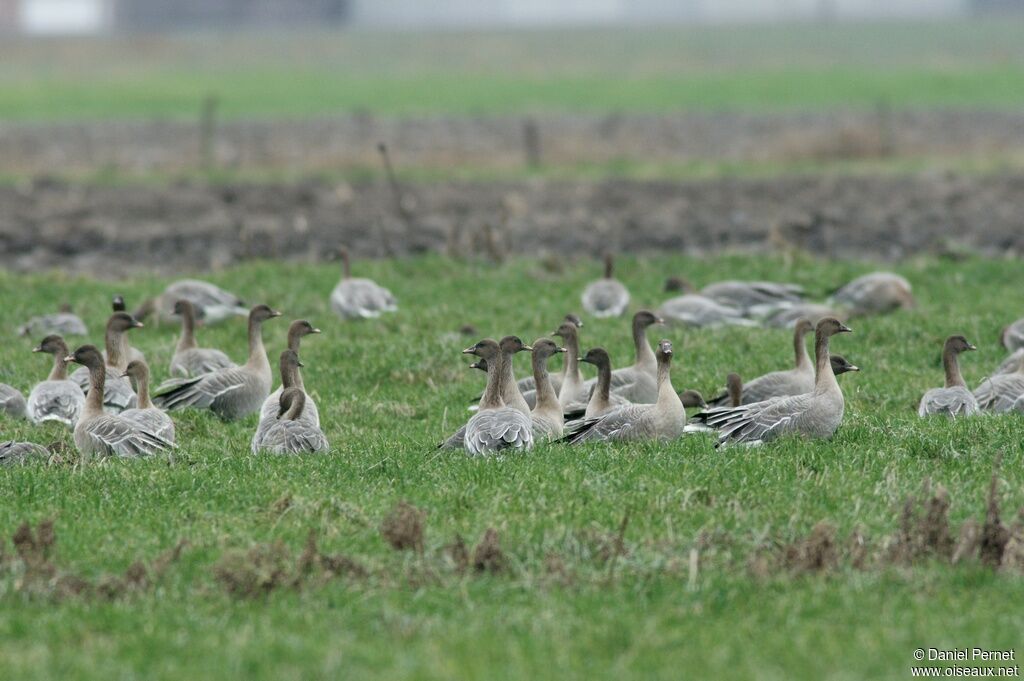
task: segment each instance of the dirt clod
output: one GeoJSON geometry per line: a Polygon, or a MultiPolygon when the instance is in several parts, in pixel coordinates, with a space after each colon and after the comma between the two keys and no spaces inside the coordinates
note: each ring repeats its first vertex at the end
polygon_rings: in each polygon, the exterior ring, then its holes
{"type": "Polygon", "coordinates": [[[488,528],[473,552],[472,562],[475,572],[482,573],[499,574],[507,569],[507,559],[500,546],[498,532],[493,528],[488,528]]]}
{"type": "Polygon", "coordinates": [[[424,530],[425,512],[402,500],[384,520],[380,529],[382,535],[391,546],[397,551],[412,550],[422,554],[424,543],[424,530]]]}

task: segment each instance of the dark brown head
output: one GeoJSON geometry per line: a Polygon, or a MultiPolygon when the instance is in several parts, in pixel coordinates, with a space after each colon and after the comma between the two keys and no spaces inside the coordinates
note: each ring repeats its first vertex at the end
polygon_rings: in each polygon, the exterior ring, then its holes
{"type": "Polygon", "coordinates": [[[174,314],[182,316],[187,315],[195,318],[196,314],[195,307],[191,301],[184,299],[180,299],[175,302],[173,310],[174,314]]]}
{"type": "Polygon", "coordinates": [[[853,330],[846,326],[834,318],[829,317],[823,319],[818,322],[816,332],[819,335],[827,337],[841,333],[851,333],[853,330]]]}
{"type": "Polygon", "coordinates": [[[954,335],[947,338],[944,345],[945,349],[958,354],[967,351],[973,351],[977,350],[976,346],[972,344],[962,335],[954,335]]]}
{"type": "Polygon", "coordinates": [[[613,278],[614,270],[614,259],[611,253],[606,253],[604,256],[604,278],[613,278]]]}
{"type": "Polygon", "coordinates": [[[149,373],[148,365],[143,360],[132,360],[127,366],[122,376],[135,379],[137,382],[142,383],[148,381],[149,373]]]}
{"type": "Polygon", "coordinates": [[[578,328],[582,328],[584,324],[583,323],[579,316],[573,313],[565,314],[563,321],[568,322],[572,324],[578,328]]]}
{"type": "Polygon", "coordinates": [[[814,330],[814,326],[810,320],[806,318],[800,318],[795,322],[794,331],[796,335],[803,336],[814,330]]]}
{"type": "Polygon", "coordinates": [[[664,291],[667,292],[692,293],[696,290],[692,283],[682,277],[673,276],[668,278],[667,277],[664,287],[664,291]]]}
{"type": "Polygon", "coordinates": [[[291,418],[297,418],[302,412],[304,408],[306,399],[305,394],[301,389],[292,387],[282,391],[279,401],[279,408],[277,418],[282,419],[291,413],[291,418]]]}
{"type": "Polygon", "coordinates": [[[311,323],[305,320],[296,320],[290,324],[288,332],[289,337],[303,337],[312,334],[317,334],[321,333],[321,330],[312,326],[311,323]]]}
{"type": "Polygon", "coordinates": [[[463,354],[471,354],[481,358],[489,363],[493,361],[498,356],[501,351],[497,341],[488,338],[477,342],[477,343],[463,350],[463,354]]]}
{"type": "Polygon", "coordinates": [[[830,354],[830,362],[833,372],[836,376],[849,372],[860,372],[859,368],[851,363],[843,356],[836,354],[830,354]]]}
{"type": "Polygon", "coordinates": [[[558,353],[566,352],[565,348],[561,347],[552,340],[547,338],[538,338],[532,345],[532,352],[534,357],[546,359],[558,353]]]}
{"type": "Polygon", "coordinates": [[[567,341],[571,338],[578,338],[578,327],[574,324],[565,320],[551,335],[557,336],[564,341],[567,341]]]}
{"type": "Polygon", "coordinates": [[[125,332],[134,328],[143,328],[143,323],[137,320],[131,315],[125,312],[114,312],[108,320],[107,327],[108,330],[118,332],[125,332]]]}
{"type": "Polygon", "coordinates": [[[48,335],[41,341],[39,345],[33,348],[33,352],[41,352],[64,357],[69,354],[69,350],[63,338],[59,335],[48,335]]]}
{"type": "Polygon", "coordinates": [[[506,336],[500,340],[499,346],[502,352],[513,354],[523,351],[532,351],[532,347],[525,344],[523,342],[518,336],[506,336]]]}
{"type": "Polygon", "coordinates": [[[636,312],[633,318],[633,323],[634,327],[646,328],[655,324],[663,324],[665,320],[648,310],[641,310],[636,312]]]}
{"type": "Polygon", "coordinates": [[[477,369],[486,372],[488,368],[488,364],[487,360],[483,359],[479,359],[468,366],[472,369],[477,369]]]}
{"type": "Polygon", "coordinates": [[[272,318],[281,316],[281,313],[264,304],[259,304],[251,308],[249,319],[256,322],[263,322],[272,318]]]}
{"type": "Polygon", "coordinates": [[[286,349],[281,353],[279,361],[282,369],[289,368],[300,368],[305,366],[301,361],[297,353],[290,349],[286,349]]]}
{"type": "Polygon", "coordinates": [[[118,294],[112,297],[112,310],[115,312],[122,312],[126,311],[126,306],[125,301],[122,295],[118,294]]]}
{"type": "Polygon", "coordinates": [[[677,393],[684,407],[685,408],[707,408],[707,405],[701,393],[695,390],[690,389],[677,393]]]}
{"type": "Polygon", "coordinates": [[[610,366],[610,357],[607,351],[603,348],[599,347],[595,347],[588,350],[585,356],[581,357],[581,361],[600,367],[606,366],[610,366]]]}
{"type": "Polygon", "coordinates": [[[77,363],[92,369],[100,368],[101,370],[105,365],[104,360],[99,350],[93,345],[83,345],[78,348],[71,354],[65,357],[65,361],[77,363]]]}

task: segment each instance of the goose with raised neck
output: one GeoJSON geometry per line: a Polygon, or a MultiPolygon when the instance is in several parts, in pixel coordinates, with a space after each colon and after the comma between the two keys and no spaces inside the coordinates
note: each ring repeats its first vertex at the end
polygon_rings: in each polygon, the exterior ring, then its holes
{"type": "Polygon", "coordinates": [[[703,422],[719,431],[719,445],[729,443],[760,444],[790,433],[816,438],[830,438],[842,422],[845,406],[843,395],[832,369],[829,348],[831,335],[852,331],[833,317],[818,322],[815,335],[815,362],[816,376],[812,390],[801,395],[773,398],[733,408],[728,407],[708,410],[701,415],[703,422]]]}
{"type": "Polygon", "coordinates": [[[173,421],[167,414],[154,406],[149,397],[149,390],[150,374],[148,365],[143,360],[134,360],[127,365],[124,376],[132,382],[138,396],[138,407],[121,412],[121,417],[135,423],[144,431],[155,433],[172,444],[175,440],[175,429],[173,421]]]}
{"type": "Polygon", "coordinates": [[[552,333],[561,339],[566,349],[563,380],[558,393],[559,402],[563,410],[576,403],[585,401],[589,394],[585,387],[579,365],[580,350],[578,328],[575,324],[565,321],[552,333]]]}
{"type": "MultiPolygon", "coordinates": [[[[535,405],[536,395],[535,391],[536,387],[534,377],[531,375],[518,379],[517,384],[531,408],[535,405]]],[[[564,361],[561,370],[557,373],[553,374],[549,372],[549,378],[556,394],[559,392],[567,370],[567,365],[564,361]]],[[[565,315],[562,321],[573,324],[578,329],[583,327],[583,322],[576,314],[570,313],[565,315]]],[[[478,401],[482,394],[481,394],[473,401],[478,401]]]]}
{"type": "Polygon", "coordinates": [[[536,404],[530,413],[534,440],[556,439],[562,435],[564,426],[563,411],[549,377],[547,366],[548,358],[567,351],[548,338],[540,338],[533,343],[531,356],[533,374],[536,385],[536,404]]]}
{"type": "MultiPolygon", "coordinates": [[[[281,380],[281,386],[264,401],[260,410],[260,419],[251,443],[252,452],[258,451],[266,434],[273,423],[277,421],[281,412],[281,397],[285,391],[294,388],[305,391],[300,384],[301,369],[304,365],[298,355],[297,351],[289,348],[284,350],[279,357],[279,369],[281,380]]],[[[320,424],[318,409],[315,402],[308,395],[304,393],[301,420],[319,428],[320,424]]]]}
{"type": "Polygon", "coordinates": [[[173,448],[173,444],[158,434],[118,414],[105,413],[103,404],[104,385],[108,372],[100,353],[93,345],[85,345],[78,348],[67,360],[81,364],[89,370],[90,388],[83,410],[74,428],[74,441],[78,450],[84,457],[99,456],[113,456],[133,458],[151,455],[173,448]]]}
{"type": "Polygon", "coordinates": [[[190,300],[183,299],[175,302],[174,313],[181,318],[181,332],[169,365],[169,374],[185,378],[194,377],[222,369],[235,367],[236,365],[225,353],[216,349],[199,347],[195,335],[196,313],[194,304],[190,300]]]}
{"type": "Polygon", "coordinates": [[[209,409],[226,421],[236,420],[258,411],[270,393],[272,381],[272,372],[262,337],[262,325],[268,320],[278,317],[282,314],[263,304],[252,307],[249,315],[248,330],[249,353],[247,362],[243,366],[223,369],[189,379],[173,379],[162,384],[153,398],[154,403],[161,408],[172,410],[188,407],[209,409]]]}
{"type": "Polygon", "coordinates": [[[658,390],[657,400],[651,404],[631,404],[614,409],[594,419],[585,419],[567,431],[563,441],[573,443],[592,441],[626,441],[649,440],[666,441],[674,439],[683,434],[686,423],[686,411],[672,385],[670,372],[674,350],[671,341],[664,339],[659,342],[656,356],[658,364],[657,386],[658,390]]]}
{"type": "Polygon", "coordinates": [[[63,338],[58,335],[50,335],[45,338],[33,349],[33,353],[45,353],[53,355],[53,364],[47,379],[35,385],[30,393],[26,407],[27,416],[33,422],[55,421],[72,426],[76,423],[84,407],[85,395],[77,383],[68,379],[67,358],[70,352],[63,338]]]}
{"type": "Polygon", "coordinates": [[[589,399],[584,405],[572,406],[566,410],[567,415],[578,418],[589,419],[596,418],[616,408],[630,404],[629,400],[611,391],[613,374],[612,365],[609,353],[604,348],[599,347],[590,349],[580,361],[593,365],[597,368],[598,374],[589,399]]]}
{"type": "Polygon", "coordinates": [[[505,354],[493,339],[485,339],[464,350],[464,354],[472,354],[487,361],[487,385],[479,411],[472,416],[466,425],[464,447],[471,456],[484,455],[508,449],[528,450],[533,446],[532,424],[529,416],[514,408],[505,405],[502,398],[503,384],[506,374],[504,368],[505,354]]]}
{"type": "MultiPolygon", "coordinates": [[[[809,392],[815,387],[815,366],[808,353],[805,341],[807,334],[815,328],[809,320],[801,319],[795,324],[792,339],[792,346],[794,354],[794,368],[788,370],[771,372],[756,378],[742,385],[742,404],[750,404],[778,397],[794,396],[809,392]]],[[[729,392],[724,392],[708,402],[712,406],[727,406],[729,399],[729,392]]]]}
{"type": "MultiPolygon", "coordinates": [[[[621,403],[654,403],[657,398],[657,359],[647,339],[647,329],[652,325],[664,323],[663,319],[648,310],[641,310],[633,315],[631,326],[631,335],[634,346],[634,364],[612,371],[610,378],[610,390],[621,403]]],[[[584,387],[589,396],[596,387],[597,378],[585,382],[584,387]]]]}
{"type": "Polygon", "coordinates": [[[945,376],[945,387],[928,390],[923,396],[919,404],[918,412],[919,416],[941,415],[952,417],[973,415],[979,412],[978,401],[967,387],[960,370],[959,361],[959,353],[977,350],[963,335],[954,335],[947,338],[943,348],[942,359],[945,376]]]}
{"type": "MultiPolygon", "coordinates": [[[[116,360],[116,365],[110,361],[111,354],[109,341],[106,341],[104,355],[110,365],[121,371],[132,361],[138,360],[145,361],[145,356],[141,351],[131,345],[127,331],[133,328],[142,328],[142,323],[127,313],[124,299],[122,295],[118,294],[113,296],[111,301],[112,317],[119,316],[122,322],[131,319],[137,326],[133,324],[114,336],[117,345],[116,360]]],[[[110,320],[108,320],[107,333],[110,334],[110,320]]]]}
{"type": "Polygon", "coordinates": [[[614,278],[614,260],[612,254],[608,253],[604,257],[604,277],[590,283],[584,290],[581,296],[581,303],[586,312],[596,317],[616,317],[622,315],[628,306],[630,299],[630,294],[624,285],[614,278]]]}
{"type": "Polygon", "coordinates": [[[309,453],[321,453],[329,450],[329,444],[321,429],[304,417],[307,400],[306,392],[297,387],[292,387],[282,391],[277,415],[257,446],[255,437],[253,441],[253,453],[260,451],[282,455],[309,453]]]}
{"type": "MultiPolygon", "coordinates": [[[[143,324],[132,316],[123,312],[114,312],[108,319],[105,330],[105,349],[101,356],[105,361],[107,372],[104,383],[103,404],[108,412],[117,413],[137,406],[137,398],[129,382],[121,377],[128,363],[129,346],[126,339],[127,332],[133,329],[142,328],[143,324]]],[[[69,379],[76,382],[86,395],[90,390],[89,370],[84,366],[71,373],[69,379]]]]}
{"type": "Polygon", "coordinates": [[[517,385],[514,374],[514,357],[517,353],[525,351],[531,352],[533,347],[526,345],[518,336],[505,336],[499,342],[499,347],[501,351],[501,367],[502,373],[501,382],[502,398],[505,405],[518,410],[528,417],[531,410],[517,385]]]}
{"type": "Polygon", "coordinates": [[[341,280],[337,283],[330,296],[330,306],[335,313],[344,319],[363,319],[380,317],[382,313],[397,311],[397,300],[391,292],[370,279],[352,277],[349,252],[347,248],[340,248],[337,253],[343,264],[343,274],[341,280]]]}

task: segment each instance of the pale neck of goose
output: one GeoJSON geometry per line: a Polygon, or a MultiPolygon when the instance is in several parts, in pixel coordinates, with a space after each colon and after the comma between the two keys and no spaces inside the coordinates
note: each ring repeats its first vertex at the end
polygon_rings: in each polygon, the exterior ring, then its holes
{"type": "Polygon", "coordinates": [[[635,348],[635,367],[639,369],[655,370],[657,366],[657,359],[647,340],[647,327],[637,321],[634,321],[633,328],[633,337],[635,348]]]}
{"type": "Polygon", "coordinates": [[[610,362],[602,360],[597,365],[598,373],[596,385],[588,405],[588,410],[598,413],[605,410],[610,407],[610,394],[611,372],[610,362]]]}
{"type": "Polygon", "coordinates": [[[343,251],[341,255],[343,271],[343,279],[351,279],[350,260],[349,255],[347,251],[343,251]]]}
{"type": "Polygon", "coordinates": [[[819,395],[830,392],[836,392],[842,394],[831,365],[829,349],[830,341],[830,336],[822,331],[816,331],[815,340],[816,373],[814,394],[819,395]]]}
{"type": "Polygon", "coordinates": [[[272,372],[263,341],[262,336],[262,322],[250,317],[248,325],[248,336],[249,354],[246,366],[251,369],[255,369],[266,374],[268,381],[272,377],[272,372]]]}
{"type": "Polygon", "coordinates": [[[90,387],[83,410],[82,417],[94,417],[102,414],[103,410],[106,370],[101,361],[94,366],[88,367],[90,387]]]}
{"type": "Polygon", "coordinates": [[[492,358],[488,358],[487,369],[487,382],[484,394],[479,406],[479,410],[492,409],[497,409],[504,406],[504,402],[502,398],[502,353],[499,353],[492,358]]]}
{"type": "Polygon", "coordinates": [[[137,396],[137,407],[140,409],[150,409],[154,408],[149,396],[149,379],[148,372],[142,372],[135,376],[130,377],[137,396]]]}
{"type": "Polygon", "coordinates": [[[536,399],[534,411],[539,412],[562,413],[557,396],[551,383],[547,367],[548,357],[535,352],[532,357],[532,366],[535,383],[536,399]]]}
{"type": "Polygon", "coordinates": [[[661,354],[658,358],[657,379],[658,396],[657,403],[660,406],[669,405],[667,406],[682,408],[681,401],[679,397],[672,386],[670,373],[672,356],[670,355],[661,354]]]}
{"type": "Polygon", "coordinates": [[[579,366],[579,341],[578,336],[575,331],[572,331],[562,338],[566,349],[565,358],[562,372],[563,376],[563,385],[567,379],[574,379],[579,382],[583,382],[579,366]]]}
{"type": "Polygon", "coordinates": [[[809,330],[805,327],[801,327],[795,331],[793,340],[795,360],[795,368],[800,369],[810,369],[812,365],[811,359],[807,350],[805,339],[809,330]]]}
{"type": "Polygon", "coordinates": [[[106,361],[107,365],[122,372],[126,369],[128,361],[130,346],[127,338],[126,331],[120,331],[112,329],[108,327],[105,334],[105,346],[107,357],[106,361]]]}
{"type": "MultiPolygon", "coordinates": [[[[288,335],[287,347],[298,355],[301,343],[302,333],[297,330],[290,329],[288,335]]],[[[293,370],[294,378],[293,383],[294,387],[300,388],[304,393],[304,382],[302,376],[301,368],[295,366],[293,370]]]]}
{"type": "Polygon", "coordinates": [[[502,351],[501,354],[501,393],[504,403],[508,406],[515,408],[524,413],[528,414],[530,410],[528,405],[520,392],[514,373],[513,361],[515,353],[502,351]]]}
{"type": "Polygon", "coordinates": [[[945,375],[945,388],[958,387],[967,387],[962,375],[959,366],[958,353],[952,346],[947,344],[943,353],[943,364],[945,375]]]}
{"type": "Polygon", "coordinates": [[[68,375],[66,358],[68,354],[68,348],[64,347],[54,354],[54,360],[52,368],[47,380],[53,381],[66,380],[68,375]]]}
{"type": "Polygon", "coordinates": [[[178,352],[184,351],[198,347],[194,334],[195,330],[195,323],[194,308],[190,305],[185,305],[181,314],[182,324],[181,333],[176,348],[178,352]]]}
{"type": "Polygon", "coordinates": [[[305,394],[301,392],[292,396],[292,401],[288,410],[282,415],[281,419],[293,421],[298,420],[301,416],[305,406],[305,394]]]}

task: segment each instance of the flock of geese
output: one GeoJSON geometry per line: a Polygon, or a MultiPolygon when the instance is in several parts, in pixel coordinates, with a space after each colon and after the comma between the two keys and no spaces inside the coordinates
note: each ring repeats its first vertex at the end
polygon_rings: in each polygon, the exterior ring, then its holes
{"type": "MultiPolygon", "coordinates": [[[[511,449],[529,449],[539,442],[668,441],[693,433],[714,433],[718,444],[758,445],[787,434],[828,439],[842,423],[845,403],[837,376],[859,368],[829,350],[833,336],[851,331],[844,320],[915,306],[910,284],[897,274],[876,272],[855,279],[821,303],[808,302],[799,286],[769,282],[719,281],[697,292],[685,279],[669,278],[665,290],[680,292],[653,311],[641,309],[631,317],[634,363],[613,370],[609,353],[602,347],[581,348],[582,318],[568,313],[549,337],[526,344],[517,336],[481,340],[462,352],[477,359],[469,366],[486,372],[486,386],[466,423],[437,447],[479,456],[511,449]],[[675,391],[670,375],[674,349],[670,340],[648,341],[648,329],[660,324],[769,326],[793,328],[793,366],[747,380],[729,373],[723,393],[706,402],[696,390],[675,391]],[[513,358],[521,352],[530,352],[532,374],[517,381],[513,358]],[[594,365],[597,375],[590,380],[582,376],[581,363],[594,365]],[[560,371],[549,370],[550,361],[564,354],[560,371]],[[814,356],[807,351],[806,338],[813,334],[814,356]],[[686,408],[700,409],[688,418],[686,408]]],[[[278,355],[279,386],[273,391],[273,372],[263,340],[262,325],[282,315],[264,304],[248,307],[235,295],[203,281],[182,279],[129,314],[122,296],[114,296],[101,350],[89,343],[70,350],[63,336],[88,334],[85,323],[69,311],[32,318],[19,331],[42,339],[32,351],[53,356],[49,375],[30,389],[27,399],[18,389],[0,383],[0,414],[39,423],[54,421],[72,427],[75,446],[84,457],[143,457],[175,448],[175,425],[168,412],[189,408],[209,410],[227,422],[259,414],[250,450],[284,455],[328,451],[318,408],[304,386],[300,355],[302,338],[321,332],[305,319],[290,323],[286,348],[278,355]],[[180,324],[181,332],[168,367],[169,378],[150,392],[150,369],[142,353],[130,343],[129,334],[148,318],[180,324]],[[248,357],[240,366],[221,350],[199,346],[196,329],[241,315],[248,318],[248,357]],[[81,365],[69,374],[69,364],[81,365]]],[[[1001,342],[1012,354],[972,392],[959,370],[959,354],[977,349],[961,335],[949,336],[943,350],[945,385],[925,392],[919,404],[919,415],[968,416],[982,412],[1024,411],[1024,318],[1004,328],[1001,342]]],[[[330,308],[343,319],[372,318],[398,310],[394,295],[371,280],[351,277],[348,253],[342,250],[343,276],[330,295],[330,308]]],[[[629,290],[614,277],[614,260],[607,256],[604,277],[587,285],[580,299],[585,312],[596,317],[623,316],[630,303],[629,290]]],[[[48,451],[36,442],[0,442],[0,462],[21,461],[48,451]]]]}

